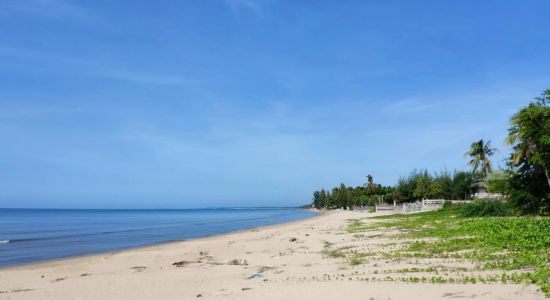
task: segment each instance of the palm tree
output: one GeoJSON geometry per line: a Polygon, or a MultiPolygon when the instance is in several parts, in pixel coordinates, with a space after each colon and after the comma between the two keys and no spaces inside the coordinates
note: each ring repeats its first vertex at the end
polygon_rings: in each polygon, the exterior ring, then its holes
{"type": "Polygon", "coordinates": [[[481,166],[481,172],[484,178],[488,175],[487,174],[492,172],[492,167],[490,157],[493,156],[497,149],[491,147],[491,142],[490,140],[486,142],[482,139],[473,143],[472,143],[469,151],[465,153],[465,157],[471,157],[469,164],[475,174],[481,166]]]}
{"type": "Polygon", "coordinates": [[[522,109],[511,118],[511,127],[509,130],[509,134],[505,142],[512,147],[513,151],[511,161],[515,166],[524,165],[529,165],[541,168],[544,172],[549,187],[550,185],[550,89],[543,92],[540,98],[536,98],[537,101],[522,109]]]}
{"type": "Polygon", "coordinates": [[[376,186],[373,181],[373,176],[369,174],[367,177],[367,183],[366,185],[367,189],[367,193],[372,195],[373,194],[376,192],[376,186]]]}

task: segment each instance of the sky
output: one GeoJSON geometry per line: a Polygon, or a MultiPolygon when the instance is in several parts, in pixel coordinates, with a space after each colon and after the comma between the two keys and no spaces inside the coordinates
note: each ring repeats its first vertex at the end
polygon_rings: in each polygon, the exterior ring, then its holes
{"type": "Polygon", "coordinates": [[[352,186],[363,185],[369,173],[378,184],[391,185],[414,169],[449,170],[469,168],[464,155],[473,141],[484,138],[499,149],[492,162],[501,167],[510,150],[503,144],[511,115],[550,86],[550,1],[465,0],[293,1],[258,0],[134,1],[5,0],[0,2],[0,207],[83,208],[183,208],[253,206],[294,206],[310,202],[313,190],[335,187],[342,182],[352,186]]]}

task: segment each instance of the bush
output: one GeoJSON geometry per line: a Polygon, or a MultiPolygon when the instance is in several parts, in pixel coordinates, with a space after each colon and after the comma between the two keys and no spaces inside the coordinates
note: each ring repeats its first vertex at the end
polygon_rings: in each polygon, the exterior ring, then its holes
{"type": "Polygon", "coordinates": [[[511,193],[509,199],[510,204],[515,208],[522,214],[537,214],[546,215],[550,214],[550,196],[546,200],[542,200],[533,195],[529,192],[520,190],[516,190],[511,193]]]}
{"type": "Polygon", "coordinates": [[[441,209],[441,210],[446,211],[451,211],[453,210],[458,206],[454,204],[453,205],[452,201],[446,200],[448,201],[445,201],[441,209]]]}
{"type": "Polygon", "coordinates": [[[504,202],[493,200],[474,200],[473,202],[460,206],[459,213],[462,217],[474,217],[497,216],[508,216],[512,215],[512,211],[508,204],[504,202]]]}

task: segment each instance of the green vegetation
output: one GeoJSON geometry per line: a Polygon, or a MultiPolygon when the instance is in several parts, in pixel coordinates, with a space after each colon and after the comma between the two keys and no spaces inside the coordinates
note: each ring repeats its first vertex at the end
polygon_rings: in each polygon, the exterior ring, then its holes
{"type": "Polygon", "coordinates": [[[493,172],[490,158],[497,150],[491,146],[490,141],[479,140],[471,144],[470,148],[465,155],[470,158],[471,171],[444,171],[432,174],[426,170],[414,170],[408,176],[400,178],[395,186],[384,186],[375,183],[372,175],[368,175],[366,184],[354,188],[348,187],[343,183],[329,191],[323,189],[314,192],[313,205],[317,208],[345,208],[352,209],[359,206],[371,206],[379,202],[396,203],[416,201],[423,199],[469,200],[474,191],[472,187],[475,182],[477,189],[487,188],[490,193],[500,193],[501,199],[507,199],[508,204],[477,202],[464,209],[463,216],[480,216],[493,215],[504,216],[512,213],[550,215],[550,90],[546,90],[531,103],[512,116],[506,142],[511,147],[512,153],[508,159],[506,169],[493,172]]]}
{"type": "Polygon", "coordinates": [[[475,217],[498,216],[510,216],[514,213],[507,203],[500,201],[495,201],[491,200],[485,201],[479,200],[475,200],[470,203],[460,206],[459,214],[463,217],[475,217]]]}
{"type": "Polygon", "coordinates": [[[343,258],[347,255],[341,250],[343,249],[325,249],[321,252],[325,255],[332,258],[343,258]]]}
{"type": "Polygon", "coordinates": [[[471,157],[469,164],[472,168],[472,169],[475,174],[480,166],[480,171],[484,179],[490,173],[492,172],[492,166],[490,158],[497,150],[496,148],[492,148],[490,140],[486,142],[482,139],[473,143],[472,143],[469,151],[465,153],[465,157],[471,157]]]}
{"type": "Polygon", "coordinates": [[[363,223],[358,220],[351,220],[347,228],[348,233],[352,233],[361,232],[366,231],[364,230],[368,228],[363,223]]]}
{"type": "Polygon", "coordinates": [[[379,201],[389,202],[393,200],[395,189],[392,187],[385,187],[379,184],[375,184],[371,175],[367,175],[367,182],[362,186],[352,187],[348,187],[342,182],[339,187],[333,188],[331,192],[326,191],[323,189],[314,192],[313,203],[314,207],[319,208],[329,208],[333,209],[338,208],[347,208],[354,209],[352,207],[373,205],[379,201]]]}
{"type": "MultiPolygon", "coordinates": [[[[504,282],[526,282],[539,285],[542,291],[550,295],[550,227],[550,218],[520,217],[499,217],[467,218],[463,217],[466,205],[448,207],[439,211],[407,215],[393,215],[376,217],[380,222],[376,223],[376,227],[407,229],[408,233],[400,234],[396,237],[410,239],[415,241],[402,249],[389,253],[394,257],[453,258],[465,259],[481,262],[482,270],[502,270],[513,273],[509,275],[503,274],[498,279],[504,282]]],[[[473,204],[469,204],[472,208],[479,207],[487,211],[486,201],[473,204]]],[[[496,281],[496,278],[469,279],[474,282],[479,280],[496,281]]],[[[442,277],[433,280],[445,282],[448,278],[442,277]]]]}
{"type": "Polygon", "coordinates": [[[451,173],[448,171],[443,171],[437,174],[431,174],[426,170],[414,170],[406,177],[401,177],[398,181],[396,189],[399,194],[399,202],[403,202],[414,201],[424,199],[436,199],[461,200],[468,199],[471,193],[471,185],[474,181],[474,177],[473,173],[464,171],[455,171],[451,173]]]}
{"type": "Polygon", "coordinates": [[[546,90],[541,96],[527,106],[523,108],[511,118],[511,127],[506,141],[512,148],[512,154],[508,161],[508,165],[510,176],[507,192],[510,196],[509,201],[519,212],[533,214],[550,214],[550,90],[546,90]]]}
{"type": "Polygon", "coordinates": [[[364,258],[359,256],[355,256],[350,259],[350,264],[353,266],[360,265],[364,263],[365,262],[364,258]]]}

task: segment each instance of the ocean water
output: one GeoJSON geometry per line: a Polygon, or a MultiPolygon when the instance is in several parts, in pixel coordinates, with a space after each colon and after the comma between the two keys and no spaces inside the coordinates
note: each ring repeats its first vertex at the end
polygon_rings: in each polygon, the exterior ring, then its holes
{"type": "Polygon", "coordinates": [[[117,250],[166,242],[202,237],[260,226],[282,223],[312,217],[315,213],[300,209],[265,208],[251,209],[192,209],[170,210],[83,210],[61,209],[0,209],[0,266],[8,266],[87,254],[117,250]]]}

